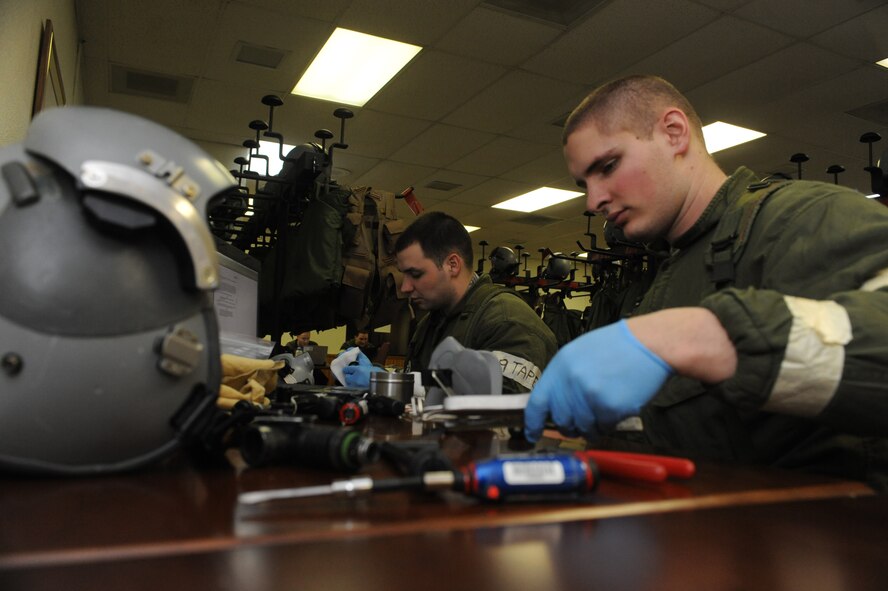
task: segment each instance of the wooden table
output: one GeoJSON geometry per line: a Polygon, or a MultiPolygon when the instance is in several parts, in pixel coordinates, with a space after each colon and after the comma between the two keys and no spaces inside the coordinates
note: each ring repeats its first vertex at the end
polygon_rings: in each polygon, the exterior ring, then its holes
{"type": "MultiPolygon", "coordinates": [[[[605,479],[595,494],[573,501],[491,504],[454,494],[388,493],[353,499],[328,497],[282,501],[258,507],[238,507],[235,496],[243,491],[327,483],[344,475],[291,466],[250,469],[233,450],[223,466],[194,468],[180,458],[133,474],[73,479],[0,476],[0,589],[157,589],[163,587],[197,589],[449,589],[458,587],[508,589],[886,589],[882,557],[887,549],[888,497],[874,496],[864,484],[763,468],[700,464],[692,480],[651,484],[605,479]]],[[[509,441],[490,431],[426,432],[420,436],[436,440],[456,464],[508,451],[509,441]]],[[[372,417],[363,426],[366,435],[380,441],[415,437],[416,427],[408,421],[372,417]]],[[[379,462],[365,468],[374,478],[393,474],[389,466],[379,462]]]]}

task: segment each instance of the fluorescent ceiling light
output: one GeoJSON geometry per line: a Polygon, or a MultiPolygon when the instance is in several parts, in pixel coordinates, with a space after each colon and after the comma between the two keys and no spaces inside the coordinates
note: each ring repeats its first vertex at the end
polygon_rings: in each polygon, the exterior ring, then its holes
{"type": "Polygon", "coordinates": [[[876,62],[876,64],[885,68],[888,68],[888,58],[886,58],[876,62]]]}
{"type": "Polygon", "coordinates": [[[468,225],[464,225],[464,227],[468,233],[474,232],[475,231],[481,229],[480,227],[468,225]]]}
{"type": "Polygon", "coordinates": [[[530,192],[491,206],[496,208],[524,212],[531,212],[563,202],[574,198],[584,194],[581,192],[571,191],[547,187],[543,187],[530,192]]]}
{"type": "Polygon", "coordinates": [[[866,195],[866,198],[871,199],[876,199],[881,197],[881,194],[877,193],[872,194],[866,195]]]}
{"type": "Polygon", "coordinates": [[[421,47],[337,27],[291,93],[361,107],[368,101],[420,51],[421,47]]]}
{"type": "Polygon", "coordinates": [[[707,150],[710,154],[744,143],[757,139],[767,134],[718,121],[704,127],[702,129],[707,150]]]}

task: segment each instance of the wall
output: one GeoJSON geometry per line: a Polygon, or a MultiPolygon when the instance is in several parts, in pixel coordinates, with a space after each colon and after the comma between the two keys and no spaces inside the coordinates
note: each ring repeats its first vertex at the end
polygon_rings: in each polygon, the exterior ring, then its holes
{"type": "Polygon", "coordinates": [[[51,19],[55,32],[55,42],[68,104],[83,104],[82,83],[78,79],[79,68],[75,67],[79,57],[79,38],[76,21],[74,0],[0,0],[0,80],[4,81],[0,87],[0,146],[23,141],[31,117],[37,70],[37,64],[44,19],[51,19]]]}
{"type": "MultiPolygon", "coordinates": [[[[327,346],[330,353],[338,353],[341,345],[347,340],[346,335],[346,326],[342,326],[323,331],[311,331],[311,340],[322,346],[327,346]]],[[[285,333],[281,340],[281,344],[285,344],[292,340],[289,334],[285,333]]]]}

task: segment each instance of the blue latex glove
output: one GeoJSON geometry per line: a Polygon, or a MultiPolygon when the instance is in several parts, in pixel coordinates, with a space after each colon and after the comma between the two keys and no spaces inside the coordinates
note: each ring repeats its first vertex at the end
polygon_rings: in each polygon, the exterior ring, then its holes
{"type": "Polygon", "coordinates": [[[565,345],[550,362],[534,388],[524,412],[526,438],[532,442],[537,441],[542,433],[546,419],[550,416],[561,432],[569,436],[581,434],[593,436],[614,426],[625,417],[637,415],[643,405],[654,395],[673,372],[672,368],[640,342],[630,331],[627,322],[624,320],[590,332],[565,345]]]}
{"type": "Polygon", "coordinates": [[[346,386],[354,388],[361,388],[365,390],[369,389],[371,372],[385,371],[381,368],[374,366],[367,356],[363,353],[359,353],[355,361],[358,365],[350,364],[342,369],[346,382],[346,386]]]}

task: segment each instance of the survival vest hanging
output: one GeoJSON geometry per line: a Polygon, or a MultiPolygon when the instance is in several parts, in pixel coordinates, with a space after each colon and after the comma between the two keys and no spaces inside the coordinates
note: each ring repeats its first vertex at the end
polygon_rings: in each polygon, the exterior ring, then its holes
{"type": "MultiPolygon", "coordinates": [[[[400,290],[402,274],[396,267],[395,243],[409,222],[398,218],[395,211],[395,193],[367,187],[353,188],[349,200],[349,210],[345,217],[347,226],[354,230],[352,239],[345,244],[342,258],[343,270],[339,302],[339,314],[343,319],[355,321],[356,326],[363,328],[373,328],[389,324],[406,301],[406,297],[400,290]]],[[[353,233],[346,231],[345,236],[353,233]]]]}

